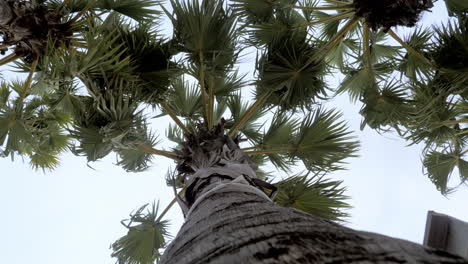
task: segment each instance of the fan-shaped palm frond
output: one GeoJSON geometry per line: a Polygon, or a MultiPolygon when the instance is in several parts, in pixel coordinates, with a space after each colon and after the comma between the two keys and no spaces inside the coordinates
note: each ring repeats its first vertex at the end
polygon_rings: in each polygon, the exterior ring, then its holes
{"type": "Polygon", "coordinates": [[[448,182],[453,171],[456,166],[458,166],[461,183],[467,182],[468,178],[468,161],[463,160],[462,157],[467,151],[461,152],[456,150],[440,152],[432,150],[426,154],[424,158],[423,163],[426,169],[426,173],[429,178],[440,192],[445,195],[456,189],[448,187],[448,182]]]}
{"type": "Polygon", "coordinates": [[[267,93],[271,93],[266,100],[266,105],[279,106],[286,110],[294,110],[297,108],[309,108],[318,98],[322,98],[326,96],[326,85],[323,79],[326,72],[326,67],[323,60],[307,65],[308,59],[316,55],[319,49],[306,43],[284,42],[275,46],[271,46],[262,56],[257,64],[258,77],[256,89],[256,96],[259,97],[267,93]]]}
{"type": "Polygon", "coordinates": [[[341,186],[342,182],[324,179],[323,176],[313,175],[311,178],[308,174],[304,176],[295,175],[273,184],[278,187],[278,191],[274,201],[277,204],[286,207],[291,207],[313,215],[319,216],[329,220],[342,221],[350,215],[343,210],[352,207],[345,201],[349,198],[344,195],[345,188],[341,186]]]}
{"type": "Polygon", "coordinates": [[[412,112],[413,110],[408,100],[408,95],[402,85],[398,85],[395,81],[390,81],[383,86],[376,94],[370,94],[364,97],[364,105],[360,112],[360,113],[364,118],[361,128],[362,130],[364,123],[374,129],[379,129],[386,126],[396,127],[399,125],[405,125],[408,117],[408,113],[412,112]]]}
{"type": "Polygon", "coordinates": [[[468,29],[450,22],[447,25],[434,28],[435,36],[436,39],[434,47],[429,52],[428,56],[432,58],[437,65],[442,68],[463,71],[465,75],[468,70],[468,29]]]}
{"type": "Polygon", "coordinates": [[[290,153],[291,158],[298,158],[302,160],[307,169],[314,171],[327,171],[343,169],[339,164],[342,164],[344,159],[351,157],[355,157],[359,145],[358,141],[354,141],[350,131],[347,131],[347,127],[343,121],[339,121],[341,114],[330,110],[326,111],[319,108],[315,112],[308,115],[302,122],[297,133],[294,136],[292,143],[293,149],[290,153]]]}
{"type": "Polygon", "coordinates": [[[223,1],[219,0],[213,1],[203,1],[201,4],[198,0],[194,1],[182,2],[171,0],[173,11],[172,15],[166,10],[164,10],[173,23],[174,31],[174,37],[173,42],[177,44],[181,51],[188,53],[189,61],[196,65],[204,65],[208,71],[222,72],[231,67],[238,56],[238,36],[236,26],[236,20],[232,10],[223,8],[223,1]]]}
{"type": "MultiPolygon", "coordinates": [[[[428,75],[431,69],[424,59],[411,52],[407,52],[400,60],[399,70],[409,78],[416,80],[420,77],[428,75]]],[[[409,47],[410,47],[421,54],[426,54],[429,50],[429,45],[432,33],[429,29],[424,29],[419,27],[407,36],[405,41],[409,47]]]]}
{"type": "Polygon", "coordinates": [[[113,243],[111,247],[113,251],[112,256],[117,258],[119,264],[153,264],[162,254],[158,251],[166,246],[166,240],[169,236],[167,229],[168,225],[167,220],[162,220],[158,218],[158,206],[154,202],[150,210],[148,208],[146,214],[144,211],[148,205],[145,205],[139,208],[136,212],[131,214],[127,224],[125,220],[121,222],[128,230],[127,234],[113,243]]]}

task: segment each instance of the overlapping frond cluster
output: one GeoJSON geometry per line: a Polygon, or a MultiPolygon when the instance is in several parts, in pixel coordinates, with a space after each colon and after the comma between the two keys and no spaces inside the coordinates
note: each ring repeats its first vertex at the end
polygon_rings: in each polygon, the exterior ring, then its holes
{"type": "MultiPolygon", "coordinates": [[[[283,110],[302,101],[293,99],[295,95],[309,103],[315,98],[320,99],[325,90],[316,89],[313,97],[304,93],[320,79],[320,71],[313,72],[300,82],[306,67],[326,64],[322,68],[325,74],[329,72],[339,72],[345,76],[337,89],[336,93],[348,93],[353,101],[360,101],[363,105],[360,112],[363,117],[361,128],[369,127],[384,132],[393,130],[413,143],[425,142],[427,146],[423,156],[433,151],[448,154],[450,149],[458,149],[457,160],[466,154],[467,135],[466,110],[462,105],[466,100],[468,71],[466,55],[467,18],[466,7],[459,1],[446,1],[449,12],[459,20],[431,29],[416,28],[405,38],[401,38],[393,31],[396,26],[414,27],[422,14],[433,6],[433,1],[249,1],[237,0],[233,6],[248,28],[248,42],[265,47],[264,56],[261,56],[257,65],[260,93],[267,91],[264,81],[268,84],[276,84],[269,89],[272,94],[266,102],[275,105],[282,104],[283,110]],[[303,49],[298,57],[292,48],[274,58],[269,49],[281,52],[281,44],[304,38],[307,45],[314,44],[316,49],[312,54],[303,49]],[[296,88],[305,82],[307,87],[296,88]],[[271,64],[274,71],[266,71],[271,64]],[[287,100],[272,101],[280,97],[287,100]],[[393,38],[393,44],[389,42],[388,37],[393,38]]],[[[433,181],[444,194],[448,186],[438,184],[445,181],[433,181]]],[[[268,153],[269,157],[278,165],[278,154],[268,153]]],[[[432,159],[431,169],[437,166],[437,159],[432,159]]],[[[428,175],[432,179],[429,168],[425,162],[428,175]]],[[[467,179],[460,174],[462,183],[467,179]]],[[[288,163],[282,163],[281,167],[288,167],[288,163]]],[[[448,179],[449,173],[443,176],[448,179]]]]}
{"type": "MultiPolygon", "coordinates": [[[[464,1],[446,0],[449,12],[458,19],[433,29],[416,27],[405,39],[394,32],[396,26],[414,26],[423,12],[432,6],[432,0],[369,1],[365,0],[302,0],[236,0],[170,1],[171,8],[164,6],[158,11],[159,2],[147,0],[86,0],[16,1],[0,1],[1,65],[14,61],[16,68],[28,75],[25,81],[2,81],[0,88],[0,143],[3,156],[26,155],[34,168],[52,169],[58,165],[60,153],[70,149],[90,162],[98,160],[114,152],[118,157],[118,164],[128,171],[141,171],[150,167],[153,154],[176,160],[179,176],[189,178],[203,163],[218,162],[226,141],[240,147],[252,168],[269,164],[288,173],[293,165],[302,164],[313,173],[326,173],[341,169],[347,158],[356,156],[358,144],[336,110],[327,110],[322,104],[333,94],[348,93],[353,102],[361,102],[362,129],[367,126],[380,132],[394,130],[411,143],[426,143],[424,163],[427,175],[444,195],[452,190],[448,185],[450,175],[457,166],[462,183],[467,181],[468,110],[468,27],[467,8],[464,1]],[[166,137],[177,145],[170,151],[156,148],[158,137],[151,131],[148,117],[168,115],[174,123],[166,131],[166,137]],[[247,73],[238,67],[244,52],[253,50],[257,53],[254,67],[247,73]],[[165,13],[174,28],[171,36],[164,36],[162,28],[156,22],[165,13]],[[337,87],[330,87],[327,76],[342,80],[337,87]],[[254,95],[249,101],[245,95],[254,95]]],[[[278,183],[278,203],[336,220],[346,216],[340,209],[347,207],[340,183],[319,178],[295,176],[278,183]]],[[[132,217],[128,235],[114,244],[115,255],[121,263],[150,263],[160,255],[156,249],[164,245],[165,225],[160,221],[166,210],[156,219],[156,208],[144,214],[142,207],[132,217]]],[[[263,170],[257,169],[257,176],[271,182],[263,170]]],[[[167,183],[183,188],[186,183],[179,177],[179,181],[167,183]]]]}

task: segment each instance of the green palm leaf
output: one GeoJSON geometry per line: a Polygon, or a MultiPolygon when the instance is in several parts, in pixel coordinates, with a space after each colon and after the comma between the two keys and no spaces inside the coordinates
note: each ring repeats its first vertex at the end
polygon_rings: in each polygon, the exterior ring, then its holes
{"type": "Polygon", "coordinates": [[[358,149],[359,143],[350,135],[351,133],[344,122],[338,120],[342,115],[331,110],[325,111],[319,108],[315,112],[308,115],[301,124],[297,133],[296,133],[292,142],[294,149],[290,154],[291,159],[301,159],[308,170],[315,171],[327,171],[343,169],[340,165],[344,163],[343,160],[349,157],[356,157],[355,153],[358,149]]]}
{"type": "Polygon", "coordinates": [[[152,264],[161,257],[160,249],[164,248],[166,244],[166,240],[169,236],[167,229],[168,225],[168,221],[158,219],[158,206],[154,202],[150,210],[148,208],[146,213],[143,212],[147,206],[147,205],[142,206],[134,213],[130,215],[130,219],[122,221],[122,223],[128,230],[127,234],[113,243],[111,247],[113,251],[112,256],[117,258],[119,264],[152,264]],[[124,222],[128,220],[128,224],[124,222]]]}
{"type": "Polygon", "coordinates": [[[308,175],[302,176],[296,175],[274,184],[274,185],[278,187],[278,191],[274,201],[277,204],[286,207],[291,207],[313,215],[321,217],[329,220],[340,221],[344,221],[344,218],[349,217],[348,213],[342,211],[351,207],[346,201],[348,197],[344,195],[345,188],[341,186],[342,182],[324,179],[316,175],[308,178],[308,175]]]}
{"type": "Polygon", "coordinates": [[[468,181],[468,162],[460,158],[463,154],[452,151],[450,152],[445,152],[445,153],[432,150],[427,153],[424,158],[423,163],[426,170],[425,171],[426,174],[440,192],[444,195],[448,194],[454,190],[455,188],[448,187],[448,182],[453,171],[457,165],[459,169],[460,177],[462,183],[468,181]]]}

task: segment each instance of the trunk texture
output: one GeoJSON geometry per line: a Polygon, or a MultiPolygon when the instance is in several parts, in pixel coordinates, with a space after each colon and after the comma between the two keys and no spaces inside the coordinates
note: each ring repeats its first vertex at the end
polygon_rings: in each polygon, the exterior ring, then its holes
{"type": "Polygon", "coordinates": [[[160,263],[175,263],[179,264],[194,263],[226,264],[233,263],[468,263],[465,259],[437,250],[406,241],[372,233],[357,231],[341,226],[335,223],[293,209],[280,207],[272,203],[268,198],[257,192],[256,188],[246,184],[230,182],[222,184],[207,192],[196,201],[187,215],[186,221],[176,237],[166,250],[160,263]]]}
{"type": "Polygon", "coordinates": [[[294,263],[468,263],[465,259],[439,250],[424,247],[417,244],[372,233],[356,231],[339,225],[333,222],[292,209],[277,206],[269,198],[274,197],[275,187],[257,178],[255,172],[256,166],[238,147],[239,139],[224,135],[224,119],[215,129],[209,129],[203,125],[199,125],[198,134],[188,135],[188,140],[179,152],[180,161],[178,167],[179,175],[187,185],[184,198],[178,196],[178,201],[182,208],[186,221],[176,237],[167,248],[159,263],[164,264],[199,264],[294,263]]]}

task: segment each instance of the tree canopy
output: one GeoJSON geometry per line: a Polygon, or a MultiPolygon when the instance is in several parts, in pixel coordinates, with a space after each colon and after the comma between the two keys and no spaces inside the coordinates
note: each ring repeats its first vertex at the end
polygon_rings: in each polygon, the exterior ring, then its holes
{"type": "MultiPolygon", "coordinates": [[[[346,214],[342,209],[348,207],[341,182],[328,180],[327,173],[346,168],[346,159],[358,155],[359,143],[348,128],[338,109],[326,109],[322,104],[339,93],[347,93],[353,102],[361,104],[362,128],[368,127],[382,133],[393,131],[412,144],[425,143],[422,165],[426,174],[443,195],[455,190],[447,182],[456,169],[462,185],[468,181],[467,139],[468,123],[468,7],[463,0],[445,0],[446,6],[452,18],[443,25],[425,29],[416,24],[422,12],[430,10],[433,1],[307,0],[237,0],[226,2],[219,0],[192,1],[110,0],[21,1],[7,0],[1,2],[0,32],[2,36],[0,65],[10,65],[27,75],[24,80],[2,80],[0,87],[0,142],[3,157],[26,156],[34,169],[51,170],[58,166],[61,153],[68,151],[87,158],[89,164],[113,153],[117,154],[119,166],[130,173],[147,170],[156,155],[172,159],[178,164],[177,171],[167,173],[168,185],[183,192],[187,175],[192,171],[190,160],[194,157],[190,144],[207,142],[216,133],[227,133],[259,167],[256,174],[262,176],[266,192],[272,194],[278,188],[275,201],[282,206],[292,207],[333,220],[343,220],[346,214]],[[307,173],[278,181],[261,168],[268,163],[288,173],[292,165],[303,165],[307,173]],[[253,78],[239,73],[238,64],[248,49],[257,53],[253,78]],[[173,122],[163,136],[150,130],[148,119],[169,115],[173,122]],[[326,81],[339,73],[345,76],[337,88],[326,81]],[[165,16],[172,25],[173,33],[169,38],[163,34],[165,16]],[[411,27],[411,33],[404,37],[396,34],[395,26],[411,27]],[[160,149],[157,144],[164,138],[173,142],[173,149],[160,149]],[[254,95],[250,101],[247,93],[254,95]]],[[[114,255],[123,263],[149,263],[160,257],[157,249],[165,246],[166,224],[154,206],[145,213],[146,206],[137,210],[126,225],[129,233],[113,245],[114,255]]],[[[203,149],[211,151],[208,143],[203,149]]]]}

